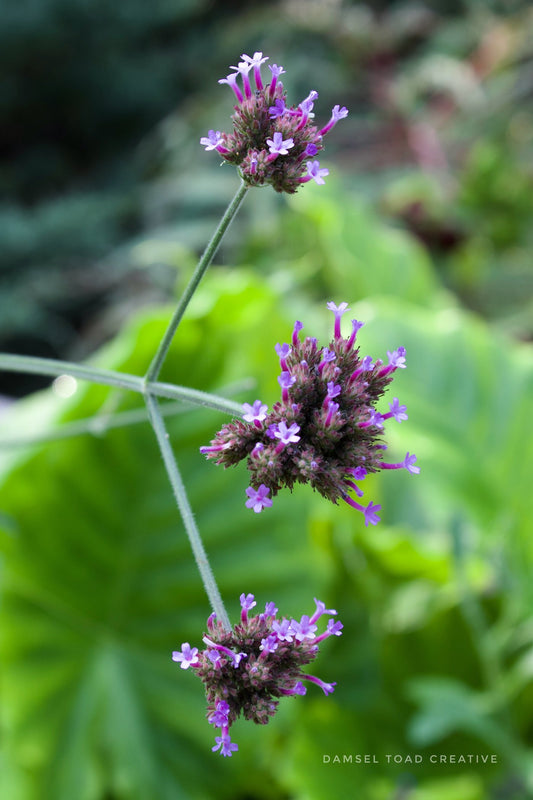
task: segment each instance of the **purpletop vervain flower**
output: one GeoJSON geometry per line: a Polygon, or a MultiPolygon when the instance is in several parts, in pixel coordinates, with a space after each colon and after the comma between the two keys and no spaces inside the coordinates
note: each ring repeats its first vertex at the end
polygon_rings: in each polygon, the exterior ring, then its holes
{"type": "Polygon", "coordinates": [[[261,512],[264,508],[272,506],[272,500],[268,496],[270,489],[262,483],[257,490],[252,487],[247,487],[246,492],[248,499],[245,504],[247,508],[252,508],[257,513],[261,512]]]}
{"type": "Polygon", "coordinates": [[[200,143],[205,146],[205,150],[207,151],[215,149],[219,149],[221,153],[226,148],[223,148],[224,141],[224,137],[222,136],[220,131],[215,131],[211,129],[208,133],[208,137],[203,137],[200,139],[200,143]]]}
{"type": "MultiPolygon", "coordinates": [[[[307,161],[307,174],[300,179],[300,183],[304,183],[313,180],[319,185],[323,185],[325,182],[323,178],[329,174],[329,170],[326,168],[320,168],[319,160],[307,161]]],[[[210,147],[205,149],[211,149],[210,147]]]]}
{"type": "Polygon", "coordinates": [[[260,400],[256,400],[252,405],[245,403],[243,405],[243,419],[247,422],[253,422],[257,427],[261,428],[262,421],[266,419],[268,409],[268,405],[262,404],[260,400]]]}
{"type": "Polygon", "coordinates": [[[335,105],[332,110],[332,114],[330,119],[327,125],[321,129],[320,134],[324,135],[331,130],[337,122],[341,119],[345,118],[349,113],[347,108],[345,107],[340,108],[339,105],[335,105]]]}
{"type": "Polygon", "coordinates": [[[219,83],[229,85],[237,99],[232,118],[234,130],[231,134],[210,130],[208,136],[200,139],[206,150],[216,150],[225,160],[238,166],[243,179],[250,186],[261,186],[270,183],[277,192],[295,193],[301,184],[312,180],[321,185],[330,170],[320,167],[319,160],[307,161],[323,149],[323,138],[339,120],[349,115],[346,108],[335,104],[328,123],[319,130],[313,123],[313,105],[319,94],[313,89],[307,97],[296,106],[288,106],[283,85],[279,79],[284,70],[280,65],[269,65],[272,81],[264,87],[260,68],[269,58],[257,51],[252,57],[242,53],[242,59],[227,77],[220,79],[219,83]],[[253,70],[254,92],[250,79],[253,70]]]}
{"type": "MultiPolygon", "coordinates": [[[[295,483],[310,483],[312,488],[334,503],[341,499],[364,514],[365,525],[378,524],[380,506],[371,502],[366,507],[352,498],[351,491],[360,499],[364,493],[355,482],[363,480],[368,473],[403,468],[413,475],[419,472],[415,455],[408,453],[402,462],[389,463],[382,460],[386,445],[382,440],[386,420],[394,418],[398,423],[407,419],[406,407],[396,397],[389,405],[390,411],[380,413],[375,406],[392,380],[396,370],[405,368],[406,353],[403,347],[388,352],[388,366],[368,356],[360,357],[355,341],[362,323],[352,319],[352,330],[348,339],[341,336],[341,318],[349,309],[347,303],[327,303],[335,318],[333,339],[326,347],[318,348],[316,338],[308,337],[302,342],[299,335],[303,325],[297,320],[290,345],[275,345],[283,371],[278,378],[282,392],[281,400],[274,404],[271,413],[262,415],[260,423],[250,412],[250,419],[236,420],[223,426],[209,446],[200,449],[206,456],[227,467],[246,459],[250,475],[246,506],[258,513],[272,505],[272,498],[284,487],[291,489],[295,483]]],[[[255,401],[253,408],[262,409],[260,401],[255,401]]]]}
{"type": "Polygon", "coordinates": [[[281,117],[285,113],[286,109],[285,103],[282,98],[277,98],[273,106],[269,107],[269,115],[271,119],[276,119],[274,118],[281,117]]]}
{"type": "Polygon", "coordinates": [[[186,669],[197,661],[198,648],[191,648],[189,643],[183,643],[181,651],[174,651],[172,654],[172,659],[177,662],[181,662],[180,665],[182,669],[186,669]]]}
{"type": "Polygon", "coordinates": [[[276,156],[279,155],[287,155],[289,148],[294,147],[294,142],[292,138],[288,138],[287,140],[283,140],[282,134],[279,132],[275,132],[272,139],[267,139],[266,143],[269,147],[269,153],[276,156]]]}
{"type": "Polygon", "coordinates": [[[231,631],[226,630],[212,614],[208,621],[209,634],[202,637],[207,648],[200,652],[186,643],[172,655],[173,660],[180,661],[182,669],[191,668],[204,684],[206,692],[208,722],[221,731],[215,738],[215,744],[211,749],[226,757],[238,750],[238,745],[230,740],[229,728],[240,715],[259,724],[267,724],[276,711],[281,697],[306,694],[302,680],[317,684],[327,695],[334,691],[335,683],[326,683],[301,669],[317,657],[320,642],[329,637],[341,635],[342,623],[329,618],[325,631],[317,635],[317,621],[324,615],[335,616],[337,611],[326,609],[323,602],[315,599],[316,609],[312,616],[304,615],[299,620],[276,617],[277,609],[273,603],[267,603],[264,612],[252,617],[248,612],[256,605],[254,595],[242,593],[240,599],[242,611],[240,621],[231,631]]]}

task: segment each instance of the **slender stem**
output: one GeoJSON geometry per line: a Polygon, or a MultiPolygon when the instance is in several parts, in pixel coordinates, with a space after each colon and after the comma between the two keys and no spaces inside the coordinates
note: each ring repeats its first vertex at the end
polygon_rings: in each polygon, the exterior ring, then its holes
{"type": "MultiPolygon", "coordinates": [[[[34,434],[12,437],[0,438],[0,449],[18,448],[53,442],[88,434],[94,436],[102,436],[109,430],[122,427],[128,427],[149,421],[144,404],[141,408],[133,409],[104,415],[99,413],[91,417],[73,421],[61,423],[53,429],[34,434]]],[[[182,402],[177,401],[164,404],[160,409],[163,417],[178,415],[188,410],[182,402]]]]}
{"type": "Polygon", "coordinates": [[[146,380],[149,382],[157,379],[176,331],[188,305],[202,278],[214,257],[223,236],[237,212],[249,188],[242,180],[239,188],[224,214],[219,224],[205,250],[181,298],[151,363],[146,374],[146,380]]]}
{"type": "Polygon", "coordinates": [[[0,353],[0,370],[53,376],[68,375],[95,383],[112,386],[133,391],[144,394],[146,387],[154,395],[202,406],[236,415],[241,414],[242,410],[241,405],[228,399],[200,391],[167,383],[151,382],[146,385],[144,379],[138,376],[120,372],[81,365],[65,361],[29,356],[0,353]]]}
{"type": "Polygon", "coordinates": [[[179,399],[185,402],[240,416],[242,413],[242,405],[226,398],[190,388],[167,383],[157,382],[147,382],[146,389],[150,394],[170,399],[179,399]]]}
{"type": "Polygon", "coordinates": [[[66,361],[22,355],[6,354],[0,353],[0,369],[12,372],[28,373],[52,376],[68,375],[100,384],[108,385],[143,393],[144,389],[144,380],[140,377],[120,372],[81,365],[66,361]]]}
{"type": "Polygon", "coordinates": [[[226,630],[231,630],[231,625],[207,557],[194,517],[176,460],[171,447],[163,418],[156,399],[149,392],[144,395],[151,423],[157,439],[166,469],[191,546],[207,594],[214,612],[226,630]]]}

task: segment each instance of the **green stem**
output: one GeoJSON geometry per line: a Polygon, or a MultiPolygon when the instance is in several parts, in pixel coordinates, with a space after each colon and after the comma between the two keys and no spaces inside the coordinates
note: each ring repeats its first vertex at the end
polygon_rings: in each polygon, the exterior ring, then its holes
{"type": "Polygon", "coordinates": [[[242,416],[242,404],[237,403],[228,399],[198,390],[172,384],[159,382],[147,382],[146,389],[150,394],[169,399],[179,399],[186,402],[239,416],[242,416]]]}
{"type": "Polygon", "coordinates": [[[208,597],[219,622],[226,628],[229,632],[232,628],[206,554],[194,517],[176,460],[171,447],[163,418],[156,399],[148,392],[145,399],[151,423],[157,439],[166,469],[191,546],[208,597]]]}
{"type": "Polygon", "coordinates": [[[144,380],[140,377],[120,372],[81,365],[66,361],[22,355],[6,354],[0,353],[0,369],[12,372],[37,374],[51,376],[69,375],[78,378],[100,384],[109,385],[142,393],[144,389],[144,380]]]}
{"type": "Polygon", "coordinates": [[[214,257],[222,238],[238,210],[249,188],[242,180],[239,188],[224,214],[219,224],[207,246],[186,288],[181,297],[166,331],[160,343],[146,374],[146,380],[149,382],[157,379],[176,331],[188,305],[202,278],[214,257]]]}
{"type": "Polygon", "coordinates": [[[154,395],[170,399],[174,399],[240,416],[242,412],[241,405],[228,399],[197,390],[166,383],[152,382],[145,384],[144,379],[138,376],[120,372],[81,365],[65,361],[21,355],[5,354],[0,354],[0,370],[22,373],[30,373],[51,376],[69,375],[98,384],[108,385],[144,394],[147,389],[154,395]]]}
{"type": "MultiPolygon", "coordinates": [[[[115,428],[128,427],[149,421],[144,404],[142,408],[134,409],[103,415],[99,413],[91,417],[73,421],[61,423],[51,430],[25,436],[0,438],[0,449],[5,449],[26,447],[44,443],[50,443],[87,434],[98,437],[115,428]]],[[[187,410],[183,403],[178,401],[169,403],[161,407],[161,413],[164,417],[177,415],[187,410]]]]}

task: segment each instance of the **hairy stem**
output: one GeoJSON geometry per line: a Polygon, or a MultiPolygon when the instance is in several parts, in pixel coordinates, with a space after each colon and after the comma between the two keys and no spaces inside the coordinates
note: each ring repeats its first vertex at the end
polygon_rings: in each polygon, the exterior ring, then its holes
{"type": "Polygon", "coordinates": [[[0,370],[12,372],[37,374],[51,376],[69,375],[81,379],[100,384],[109,385],[143,393],[144,382],[141,377],[115,371],[97,368],[65,361],[24,355],[0,353],[0,370]]]}
{"type": "Polygon", "coordinates": [[[222,238],[236,214],[249,187],[241,181],[240,186],[225,212],[219,224],[200,259],[196,268],[190,280],[179,301],[175,311],[146,374],[146,378],[148,382],[156,380],[159,374],[174,336],[189,303],[202,278],[214,257],[222,238]]]}
{"type": "Polygon", "coordinates": [[[142,377],[116,371],[81,365],[66,361],[22,355],[6,354],[0,353],[0,370],[22,373],[30,373],[51,376],[69,375],[84,380],[99,384],[108,385],[144,394],[147,389],[153,395],[178,400],[195,405],[206,407],[236,415],[241,414],[242,410],[241,405],[228,399],[200,391],[167,383],[153,382],[146,383],[142,377]]]}
{"type": "MultiPolygon", "coordinates": [[[[64,422],[53,428],[42,432],[26,435],[0,437],[0,449],[18,448],[53,442],[85,435],[89,435],[97,437],[105,434],[110,430],[123,427],[130,427],[142,423],[150,422],[144,404],[141,408],[122,411],[110,414],[97,412],[94,416],[70,422],[64,422]]],[[[181,402],[174,401],[162,406],[160,410],[163,416],[174,416],[185,412],[189,409],[181,402]]]]}
{"type": "Polygon", "coordinates": [[[155,397],[147,392],[145,399],[151,423],[157,439],[166,469],[191,546],[208,597],[219,622],[221,622],[226,630],[231,630],[231,625],[207,557],[194,517],[176,460],[173,453],[162,415],[155,397]]]}

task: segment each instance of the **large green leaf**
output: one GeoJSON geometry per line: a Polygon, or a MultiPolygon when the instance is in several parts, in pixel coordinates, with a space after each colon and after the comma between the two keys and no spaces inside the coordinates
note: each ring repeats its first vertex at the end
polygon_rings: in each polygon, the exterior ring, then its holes
{"type": "MultiPolygon", "coordinates": [[[[353,302],[364,297],[387,295],[427,307],[439,307],[446,300],[426,252],[413,238],[401,230],[386,226],[358,196],[345,190],[333,179],[329,186],[311,186],[289,198],[289,208],[280,219],[276,229],[271,229],[271,217],[265,212],[257,232],[248,237],[244,255],[263,270],[274,274],[281,287],[296,285],[304,286],[315,299],[321,295],[332,295],[336,302],[347,299],[353,302]],[[274,242],[275,258],[271,257],[274,242]]],[[[291,304],[298,304],[300,298],[290,295],[291,304]]]]}

